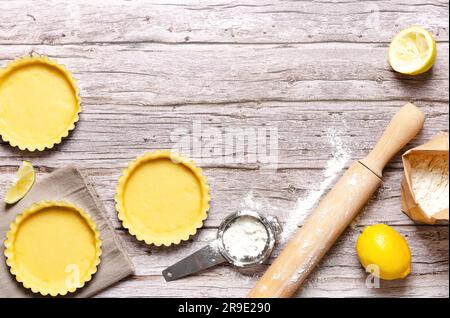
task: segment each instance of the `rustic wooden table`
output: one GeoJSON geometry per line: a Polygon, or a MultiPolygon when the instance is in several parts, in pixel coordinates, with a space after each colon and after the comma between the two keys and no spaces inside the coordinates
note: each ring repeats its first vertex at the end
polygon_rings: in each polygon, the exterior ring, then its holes
{"type": "MultiPolygon", "coordinates": [[[[449,2],[444,0],[380,1],[357,1],[199,0],[189,1],[171,0],[137,1],[131,0],[106,2],[0,1],[0,65],[26,54],[44,54],[66,65],[78,80],[82,99],[83,113],[75,131],[61,144],[50,151],[32,153],[21,151],[2,142],[0,146],[0,193],[4,193],[22,160],[29,160],[38,168],[38,179],[60,167],[75,164],[83,170],[97,191],[136,268],[136,275],[104,291],[98,296],[119,297],[131,296],[244,297],[257,279],[241,275],[229,266],[222,266],[176,282],[166,283],[160,274],[164,268],[202,246],[213,237],[220,222],[226,215],[244,208],[262,209],[264,213],[276,215],[288,228],[300,224],[320,195],[332,186],[334,177],[353,160],[363,157],[374,144],[392,115],[407,101],[413,101],[427,113],[425,129],[406,149],[421,144],[440,131],[448,131],[449,109],[449,2]],[[150,150],[172,148],[183,140],[190,141],[209,133],[217,137],[209,152],[191,154],[204,169],[212,189],[212,206],[204,226],[192,240],[171,248],[157,248],[138,242],[121,227],[114,206],[115,185],[122,169],[136,156],[150,150]],[[438,59],[432,71],[414,78],[394,74],[387,63],[387,49],[391,38],[398,30],[413,24],[419,24],[429,29],[437,39],[438,59]],[[268,165],[259,148],[248,147],[246,157],[223,140],[228,128],[234,130],[234,135],[241,128],[248,137],[260,131],[273,137],[272,144],[261,142],[256,145],[268,146],[273,156],[268,165]]],[[[401,158],[397,156],[387,167],[383,186],[361,215],[345,233],[296,296],[301,297],[426,297],[449,297],[448,226],[415,225],[400,209],[401,158]],[[366,276],[355,255],[355,241],[363,226],[381,222],[391,225],[408,239],[413,255],[413,273],[405,280],[380,283],[380,288],[366,288],[366,276]]]]}

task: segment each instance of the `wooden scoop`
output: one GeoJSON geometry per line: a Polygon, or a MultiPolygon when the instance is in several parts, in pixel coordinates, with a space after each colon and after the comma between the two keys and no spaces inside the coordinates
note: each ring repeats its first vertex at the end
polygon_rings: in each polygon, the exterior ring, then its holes
{"type": "Polygon", "coordinates": [[[248,296],[253,298],[272,297],[290,297],[298,289],[309,274],[315,267],[345,229],[381,184],[382,171],[389,160],[421,130],[425,119],[424,114],[415,106],[409,103],[402,107],[392,119],[381,138],[367,157],[360,161],[354,162],[333,188],[324,198],[315,210],[296,233],[256,285],[250,292],[248,296]]]}

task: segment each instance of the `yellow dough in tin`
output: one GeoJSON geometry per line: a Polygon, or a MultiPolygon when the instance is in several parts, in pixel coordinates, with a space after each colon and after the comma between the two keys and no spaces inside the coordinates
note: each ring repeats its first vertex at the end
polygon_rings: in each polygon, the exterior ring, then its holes
{"type": "Polygon", "coordinates": [[[137,159],[126,169],[117,186],[116,207],[124,226],[140,240],[144,240],[147,244],[164,245],[177,244],[182,240],[186,240],[202,226],[202,222],[207,216],[210,198],[208,186],[200,168],[196,167],[192,161],[167,151],[159,151],[157,152],[149,153],[137,159]]]}
{"type": "Polygon", "coordinates": [[[2,138],[13,146],[17,146],[22,150],[27,149],[31,151],[52,148],[55,144],[60,143],[62,138],[67,136],[70,130],[74,129],[80,110],[80,104],[77,87],[70,73],[62,66],[44,57],[19,58],[0,71],[0,134],[2,138]]]}
{"type": "Polygon", "coordinates": [[[5,254],[11,273],[16,276],[16,280],[34,292],[53,296],[66,294],[84,286],[85,282],[89,281],[95,272],[100,261],[101,249],[101,243],[98,232],[91,218],[82,210],[74,205],[62,202],[42,202],[34,205],[16,218],[15,222],[12,223],[5,242],[5,254]]]}

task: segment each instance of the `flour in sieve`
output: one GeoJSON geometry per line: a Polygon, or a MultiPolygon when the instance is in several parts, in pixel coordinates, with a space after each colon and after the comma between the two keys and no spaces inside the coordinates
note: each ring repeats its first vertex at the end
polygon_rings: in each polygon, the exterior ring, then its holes
{"type": "Polygon", "coordinates": [[[226,250],[232,258],[242,261],[256,258],[264,252],[269,237],[265,226],[258,220],[249,216],[241,216],[231,223],[225,231],[223,235],[223,243],[226,250]]]}

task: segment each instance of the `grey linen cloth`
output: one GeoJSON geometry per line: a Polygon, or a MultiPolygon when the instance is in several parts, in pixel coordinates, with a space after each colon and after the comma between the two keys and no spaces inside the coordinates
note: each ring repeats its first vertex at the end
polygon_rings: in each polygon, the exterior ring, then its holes
{"type": "Polygon", "coordinates": [[[64,201],[72,203],[82,208],[90,214],[101,234],[102,244],[102,251],[101,262],[98,267],[98,271],[90,282],[70,296],[75,297],[89,297],[134,273],[133,265],[122,247],[120,242],[111,225],[104,215],[104,209],[99,201],[95,192],[82,175],[79,170],[74,167],[66,167],[55,171],[45,178],[35,184],[28,194],[14,206],[7,206],[0,202],[0,297],[11,297],[15,298],[37,296],[17,282],[6,264],[4,253],[4,241],[10,225],[21,212],[36,202],[43,201],[64,201]]]}

